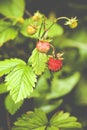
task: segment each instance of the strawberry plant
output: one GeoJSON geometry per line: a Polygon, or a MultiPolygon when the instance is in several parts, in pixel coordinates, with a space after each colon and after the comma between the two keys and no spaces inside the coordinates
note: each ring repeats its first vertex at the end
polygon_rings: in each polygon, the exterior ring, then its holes
{"type": "MultiPolygon", "coordinates": [[[[55,37],[61,37],[63,34],[63,27],[57,23],[61,20],[64,20],[64,25],[69,26],[71,29],[77,27],[78,21],[76,17],[71,18],[65,17],[60,17],[56,18],[56,17],[52,20],[37,10],[34,14],[32,14],[26,11],[26,0],[4,0],[0,2],[0,13],[1,17],[0,22],[0,46],[1,48],[7,44],[10,46],[10,43],[16,45],[18,41],[24,42],[23,44],[26,46],[25,42],[29,40],[29,44],[28,48],[29,50],[29,54],[26,59],[16,57],[15,53],[15,58],[11,57],[0,59],[0,76],[2,79],[0,86],[0,94],[6,94],[4,102],[6,110],[11,116],[15,115],[21,108],[26,100],[30,100],[33,99],[31,104],[32,108],[21,115],[16,121],[12,122],[12,126],[8,129],[17,130],[59,130],[78,129],[82,126],[75,116],[72,116],[70,112],[64,112],[64,110],[60,110],[60,107],[63,103],[63,97],[72,91],[72,90],[78,81],[80,76],[78,72],[75,73],[64,79],[60,78],[62,74],[64,54],[62,49],[62,53],[56,48],[55,43],[55,37]],[[24,13],[27,12],[28,16],[24,13]]],[[[21,42],[20,46],[22,46],[21,42]]],[[[20,47],[19,50],[20,52],[20,47]]]]}

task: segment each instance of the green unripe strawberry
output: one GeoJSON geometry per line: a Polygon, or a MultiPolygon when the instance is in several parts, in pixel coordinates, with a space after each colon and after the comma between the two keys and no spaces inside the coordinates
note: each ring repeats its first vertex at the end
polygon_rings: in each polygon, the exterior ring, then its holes
{"type": "Polygon", "coordinates": [[[36,33],[36,28],[34,26],[30,25],[27,27],[27,33],[30,35],[32,35],[36,33]]]}

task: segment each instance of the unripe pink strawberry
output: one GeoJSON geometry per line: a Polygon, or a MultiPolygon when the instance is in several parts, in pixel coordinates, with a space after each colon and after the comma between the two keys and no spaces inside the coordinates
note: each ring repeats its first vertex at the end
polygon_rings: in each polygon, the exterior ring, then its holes
{"type": "Polygon", "coordinates": [[[36,45],[36,47],[39,52],[46,53],[49,51],[50,47],[50,46],[49,42],[45,41],[38,41],[36,45]]]}
{"type": "Polygon", "coordinates": [[[54,57],[50,57],[48,61],[48,66],[49,70],[53,71],[57,71],[61,69],[63,65],[63,63],[61,59],[55,59],[54,57]]]}

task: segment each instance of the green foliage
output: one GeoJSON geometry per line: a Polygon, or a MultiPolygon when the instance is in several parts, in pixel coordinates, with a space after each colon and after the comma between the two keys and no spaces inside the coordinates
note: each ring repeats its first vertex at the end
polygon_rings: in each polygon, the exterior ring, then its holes
{"type": "Polygon", "coordinates": [[[30,65],[31,63],[34,71],[37,75],[41,75],[42,73],[42,71],[43,73],[46,67],[46,63],[48,58],[46,54],[44,53],[39,52],[37,49],[34,49],[32,53],[31,57],[30,57],[28,62],[29,62],[30,65]]]}
{"type": "Polygon", "coordinates": [[[46,112],[47,113],[49,113],[57,108],[58,109],[63,102],[62,97],[67,94],[71,92],[74,88],[78,82],[80,77],[80,74],[77,72],[74,74],[66,78],[60,79],[58,76],[59,72],[54,73],[53,76],[54,77],[51,77],[51,73],[48,71],[47,73],[47,69],[41,77],[40,75],[40,79],[39,77],[36,87],[36,91],[39,93],[39,97],[38,97],[34,99],[35,105],[35,106],[40,108],[46,112]],[[62,99],[59,99],[60,98],[62,99]]]}
{"type": "Polygon", "coordinates": [[[0,76],[2,76],[9,73],[11,70],[12,72],[12,69],[16,66],[20,64],[23,64],[24,66],[25,62],[23,60],[15,58],[16,59],[6,59],[2,61],[0,61],[0,76]]]}
{"type": "Polygon", "coordinates": [[[79,81],[80,75],[78,72],[74,74],[73,75],[68,77],[68,78],[63,79],[59,79],[57,78],[59,77],[55,76],[52,81],[51,92],[47,94],[46,98],[49,99],[51,99],[58,98],[67,94],[70,93],[75,86],[78,81],[79,81]]]}
{"type": "Polygon", "coordinates": [[[55,130],[67,128],[81,128],[81,125],[78,121],[77,123],[77,118],[75,117],[70,116],[70,114],[69,113],[65,113],[61,112],[57,113],[51,117],[51,118],[48,122],[48,119],[46,115],[43,111],[39,109],[35,109],[35,111],[33,112],[29,112],[26,114],[22,115],[22,117],[17,120],[14,124],[15,125],[12,130],[16,130],[24,128],[22,129],[27,130],[32,130],[30,129],[35,130],[53,130],[53,129],[55,130]]]}
{"type": "Polygon", "coordinates": [[[16,28],[12,27],[11,23],[10,22],[0,21],[0,46],[1,46],[6,42],[9,40],[13,40],[17,35],[18,34],[18,30],[16,28]]]}
{"type": "Polygon", "coordinates": [[[25,1],[23,0],[17,0],[19,1],[15,0],[0,0],[0,13],[9,18],[10,16],[10,18],[14,18],[23,16],[24,12],[25,5],[25,1]],[[21,3],[21,4],[20,5],[20,3],[21,3]]]}
{"type": "Polygon", "coordinates": [[[4,30],[9,28],[11,25],[11,23],[9,22],[3,21],[5,20],[0,20],[0,32],[4,31],[4,30]]]}
{"type": "Polygon", "coordinates": [[[44,20],[42,17],[42,19],[38,21],[35,21],[31,18],[33,17],[30,18],[25,20],[24,24],[22,24],[20,32],[24,35],[24,36],[33,38],[38,39],[39,37],[39,33],[40,31],[40,36],[42,36],[45,30],[47,30],[52,24],[53,26],[46,32],[49,38],[53,38],[53,37],[62,35],[63,33],[63,28],[59,25],[46,18],[44,20]],[[32,35],[30,34],[28,34],[27,29],[27,28],[30,24],[31,25],[35,27],[36,29],[36,33],[32,35]],[[44,26],[41,25],[45,24],[44,25],[44,26]],[[45,29],[44,27],[45,25],[45,29]]]}
{"type": "MultiPolygon", "coordinates": [[[[47,113],[49,113],[55,110],[60,107],[63,102],[63,101],[64,100],[60,99],[55,101],[47,100],[46,102],[46,99],[44,103],[44,100],[42,105],[41,102],[40,102],[38,106],[39,106],[39,108],[47,113]]],[[[35,102],[38,103],[36,98],[35,102]]]]}
{"type": "Polygon", "coordinates": [[[14,102],[16,103],[24,99],[25,98],[27,98],[33,90],[33,87],[35,87],[36,77],[36,76],[32,70],[31,67],[30,67],[26,65],[20,65],[16,66],[6,77],[5,80],[7,88],[10,92],[10,96],[11,95],[14,102]]]}
{"type": "Polygon", "coordinates": [[[78,87],[76,88],[75,95],[75,104],[78,106],[87,106],[87,81],[86,80],[82,78],[79,83],[78,87]]]}
{"type": "Polygon", "coordinates": [[[7,86],[3,83],[1,84],[0,85],[0,94],[6,93],[7,91],[7,86]]]}
{"type": "Polygon", "coordinates": [[[37,22],[36,22],[31,18],[26,19],[24,22],[25,23],[21,25],[20,33],[25,36],[28,37],[34,38],[38,39],[39,34],[39,30],[41,26],[41,21],[37,22]],[[30,24],[31,25],[35,27],[36,29],[36,33],[32,35],[30,34],[28,34],[27,29],[27,28],[30,24]]]}
{"type": "Polygon", "coordinates": [[[3,32],[0,34],[1,39],[0,40],[0,46],[2,46],[4,42],[7,42],[8,40],[12,40],[17,36],[18,32],[13,28],[9,28],[7,29],[3,32]]]}
{"type": "Polygon", "coordinates": [[[9,113],[13,115],[13,113],[14,115],[16,111],[22,106],[23,102],[24,101],[17,102],[19,103],[16,103],[13,101],[11,96],[9,95],[11,94],[7,95],[7,97],[5,99],[5,106],[9,113]]]}
{"type": "MultiPolygon", "coordinates": [[[[5,4],[2,3],[4,2],[1,2],[2,4],[0,5],[1,9],[0,8],[1,13],[7,16],[9,20],[9,22],[7,21],[1,20],[0,23],[0,46],[1,46],[6,42],[9,40],[12,40],[16,38],[19,32],[23,35],[27,37],[38,39],[43,35],[45,30],[47,30],[46,35],[48,35],[49,38],[53,38],[53,37],[62,35],[63,33],[63,28],[59,25],[46,18],[44,20],[43,18],[39,21],[35,22],[32,18],[33,17],[29,18],[26,18],[22,24],[20,21],[23,15],[24,11],[24,10],[23,1],[21,1],[22,3],[23,4],[19,5],[20,1],[19,0],[19,4],[17,1],[17,4],[14,0],[10,0],[10,1],[7,1],[7,4],[11,3],[11,5],[8,5],[10,6],[8,11],[8,8],[7,10],[8,6],[7,5],[6,6],[7,8],[4,7],[5,5],[5,4]],[[27,30],[28,26],[31,26],[35,28],[36,30],[36,31],[33,35],[29,34],[27,30]],[[18,12],[16,9],[17,13],[15,15],[15,11],[14,8],[18,8],[18,12]],[[14,9],[12,10],[14,11],[10,11],[10,8],[14,9]],[[52,25],[53,25],[50,30],[49,27],[52,25]],[[23,7],[18,7],[21,6],[23,6],[23,7]],[[2,10],[5,9],[4,11],[2,10]],[[23,11],[20,10],[22,9],[23,11]],[[15,2],[15,4],[13,3],[15,2]],[[1,5],[3,4],[3,6],[1,5]],[[45,29],[44,27],[45,25],[45,29]]],[[[42,14],[41,14],[42,16],[44,15],[42,14]]]]}
{"type": "Polygon", "coordinates": [[[47,33],[48,37],[49,37],[53,38],[57,36],[61,36],[63,33],[63,29],[59,24],[55,23],[53,24],[54,23],[50,20],[49,21],[48,19],[46,24],[48,25],[48,29],[52,24],[54,25],[49,29],[47,33]]]}
{"type": "Polygon", "coordinates": [[[63,113],[63,111],[62,111],[58,113],[57,113],[54,115],[52,117],[50,121],[50,124],[54,126],[62,129],[69,128],[81,128],[81,125],[78,121],[77,123],[77,118],[73,116],[70,116],[70,114],[66,112],[67,113],[63,113]]]}
{"type": "Polygon", "coordinates": [[[0,90],[1,90],[1,94],[2,93],[9,91],[10,91],[10,96],[11,96],[14,103],[15,103],[19,102],[25,98],[29,97],[31,92],[33,91],[33,87],[35,87],[35,82],[37,81],[36,76],[31,67],[27,65],[26,64],[23,60],[15,58],[16,59],[7,59],[3,61],[0,61],[0,76],[6,75],[7,73],[7,76],[5,78],[5,85],[1,85],[0,90]]]}
{"type": "Polygon", "coordinates": [[[46,112],[46,113],[50,113],[51,112],[60,106],[63,102],[63,100],[62,99],[58,100],[53,100],[55,101],[49,100],[47,99],[47,95],[48,95],[50,91],[50,87],[51,87],[48,82],[48,80],[50,80],[51,75],[49,71],[46,70],[39,78],[37,83],[36,85],[36,89],[35,89],[37,93],[38,91],[38,95],[39,94],[37,98],[34,99],[35,108],[36,107],[37,107],[46,112]]]}
{"type": "Polygon", "coordinates": [[[38,129],[43,130],[45,130],[47,122],[48,122],[48,120],[44,112],[37,109],[35,109],[35,112],[29,112],[26,114],[22,115],[21,119],[20,117],[19,120],[14,123],[16,127],[13,128],[13,130],[17,130],[18,128],[21,129],[23,128],[27,130],[32,130],[30,129],[35,130],[40,130],[38,129]]]}
{"type": "Polygon", "coordinates": [[[87,32],[85,29],[79,29],[73,33],[70,37],[71,38],[65,37],[64,36],[59,38],[59,41],[57,37],[55,41],[54,39],[54,41],[56,45],[57,47],[57,44],[60,48],[64,49],[68,48],[68,49],[72,48],[76,49],[74,48],[78,49],[80,57],[80,60],[84,60],[86,58],[87,54],[87,40],[86,36],[87,32]],[[60,44],[61,40],[62,39],[63,39],[62,44],[60,44]]]}

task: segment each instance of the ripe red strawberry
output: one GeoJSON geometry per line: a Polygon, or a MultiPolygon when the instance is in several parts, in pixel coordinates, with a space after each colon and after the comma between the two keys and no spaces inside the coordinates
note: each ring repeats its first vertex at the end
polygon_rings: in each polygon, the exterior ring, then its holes
{"type": "Polygon", "coordinates": [[[56,59],[52,57],[50,57],[48,61],[48,68],[52,71],[57,71],[61,69],[63,64],[62,60],[60,59],[56,59]]]}
{"type": "Polygon", "coordinates": [[[50,46],[49,42],[45,41],[38,41],[36,45],[36,47],[38,50],[39,51],[43,53],[47,53],[49,51],[50,47],[50,46]]]}

